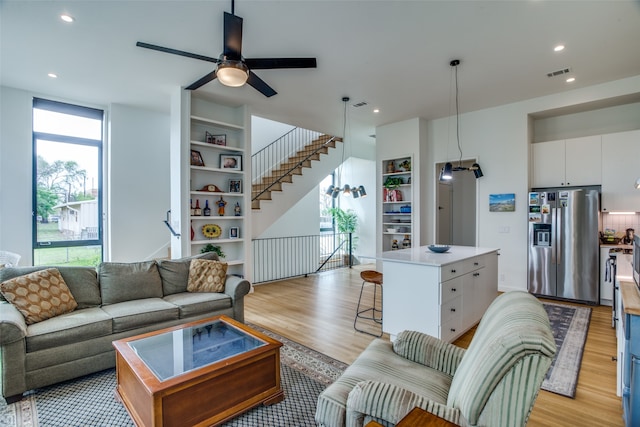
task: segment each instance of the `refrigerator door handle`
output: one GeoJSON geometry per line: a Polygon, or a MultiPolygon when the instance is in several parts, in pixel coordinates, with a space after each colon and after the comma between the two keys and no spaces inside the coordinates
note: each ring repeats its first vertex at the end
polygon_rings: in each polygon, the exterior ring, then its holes
{"type": "Polygon", "coordinates": [[[552,207],[551,212],[551,264],[557,264],[556,256],[557,246],[556,240],[557,231],[555,221],[556,223],[556,209],[552,207]]]}
{"type": "Polygon", "coordinates": [[[554,208],[555,218],[555,227],[556,233],[555,235],[556,239],[555,243],[556,249],[556,255],[557,263],[559,266],[562,262],[562,250],[561,246],[562,242],[562,225],[563,215],[562,208],[554,208]]]}

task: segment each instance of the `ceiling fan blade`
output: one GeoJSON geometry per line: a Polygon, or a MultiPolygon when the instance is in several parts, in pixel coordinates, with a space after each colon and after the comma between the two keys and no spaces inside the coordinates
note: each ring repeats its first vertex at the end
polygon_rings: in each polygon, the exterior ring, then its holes
{"type": "Polygon", "coordinates": [[[188,52],[160,46],[138,41],[136,44],[136,46],[158,51],[182,56],[200,60],[216,63],[220,62],[218,59],[202,55],[192,53],[188,52]]]}
{"type": "Polygon", "coordinates": [[[270,97],[277,94],[277,92],[255,74],[251,71],[249,71],[249,75],[247,83],[267,97],[270,97]]]}
{"type": "Polygon", "coordinates": [[[243,60],[250,69],[272,69],[295,68],[317,68],[317,63],[316,58],[248,58],[243,60]]]}
{"type": "Polygon", "coordinates": [[[185,88],[187,90],[195,90],[215,79],[216,79],[216,72],[215,70],[210,73],[207,74],[197,81],[185,88]]]}
{"type": "Polygon", "coordinates": [[[229,58],[227,59],[237,60],[241,60],[242,40],[242,31],[243,19],[235,15],[224,12],[224,39],[223,54],[229,58]]]}

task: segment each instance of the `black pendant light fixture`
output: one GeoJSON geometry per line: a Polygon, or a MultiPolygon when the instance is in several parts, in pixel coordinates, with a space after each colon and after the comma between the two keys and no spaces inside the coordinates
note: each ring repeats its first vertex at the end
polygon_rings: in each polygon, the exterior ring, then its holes
{"type": "Polygon", "coordinates": [[[351,98],[344,96],[342,100],[344,104],[343,121],[343,133],[342,158],[338,176],[338,186],[331,185],[326,189],[326,194],[336,198],[342,193],[344,195],[352,195],[353,198],[366,197],[367,194],[363,185],[353,186],[346,184],[340,189],[342,165],[344,163],[346,138],[347,118],[347,103],[351,98]]]}
{"type": "Polygon", "coordinates": [[[455,94],[456,136],[457,144],[460,156],[457,166],[453,166],[451,162],[447,162],[440,172],[439,179],[441,181],[447,181],[453,179],[453,172],[464,171],[473,171],[476,180],[484,175],[479,164],[475,163],[470,167],[464,167],[462,164],[462,152],[460,144],[459,127],[459,107],[458,74],[458,65],[460,65],[460,60],[454,59],[449,64],[455,71],[455,94]]]}

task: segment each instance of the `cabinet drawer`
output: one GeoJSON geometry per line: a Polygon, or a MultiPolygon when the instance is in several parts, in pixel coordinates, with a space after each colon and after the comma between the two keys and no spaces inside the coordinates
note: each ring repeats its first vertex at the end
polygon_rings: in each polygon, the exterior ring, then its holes
{"type": "Polygon", "coordinates": [[[479,268],[485,267],[486,260],[484,256],[476,257],[446,265],[441,267],[441,281],[443,282],[451,279],[468,273],[479,268]]]}
{"type": "Polygon", "coordinates": [[[441,316],[440,323],[442,325],[447,323],[456,317],[462,317],[462,296],[458,296],[442,304],[440,308],[441,312],[440,311],[441,316]]]}
{"type": "Polygon", "coordinates": [[[441,335],[440,339],[447,342],[451,342],[461,334],[462,330],[461,317],[454,317],[446,323],[442,324],[440,329],[441,335]]]}
{"type": "Polygon", "coordinates": [[[444,305],[448,301],[452,299],[462,295],[463,287],[463,281],[462,277],[457,277],[457,278],[449,280],[445,282],[441,283],[441,292],[439,304],[444,305]]]}

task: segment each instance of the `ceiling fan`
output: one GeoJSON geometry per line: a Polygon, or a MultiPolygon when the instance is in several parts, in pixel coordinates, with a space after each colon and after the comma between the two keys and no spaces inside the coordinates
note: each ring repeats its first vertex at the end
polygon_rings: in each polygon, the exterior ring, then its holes
{"type": "Polygon", "coordinates": [[[277,94],[275,90],[255,74],[252,70],[261,69],[308,68],[317,68],[316,58],[243,58],[241,54],[242,46],[242,31],[243,19],[234,13],[234,0],[232,0],[232,13],[224,12],[224,26],[223,51],[219,58],[215,58],[138,41],[136,46],[205,61],[217,63],[216,69],[201,78],[187,87],[186,90],[195,90],[217,78],[222,84],[233,87],[238,87],[247,83],[267,97],[277,94]]]}

